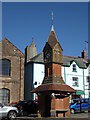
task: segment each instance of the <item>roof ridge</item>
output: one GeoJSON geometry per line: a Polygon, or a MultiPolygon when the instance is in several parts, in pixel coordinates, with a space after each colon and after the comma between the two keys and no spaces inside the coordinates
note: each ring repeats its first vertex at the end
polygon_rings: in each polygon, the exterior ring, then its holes
{"type": "Polygon", "coordinates": [[[84,59],[81,57],[73,56],[63,55],[63,57],[73,58],[78,59],[84,59]]]}

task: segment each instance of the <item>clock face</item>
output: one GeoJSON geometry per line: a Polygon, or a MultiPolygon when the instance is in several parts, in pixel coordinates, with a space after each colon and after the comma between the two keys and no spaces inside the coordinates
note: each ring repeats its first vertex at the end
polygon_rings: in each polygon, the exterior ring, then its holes
{"type": "Polygon", "coordinates": [[[46,53],[45,51],[45,58],[47,59],[51,57],[51,51],[47,51],[46,53]]]}

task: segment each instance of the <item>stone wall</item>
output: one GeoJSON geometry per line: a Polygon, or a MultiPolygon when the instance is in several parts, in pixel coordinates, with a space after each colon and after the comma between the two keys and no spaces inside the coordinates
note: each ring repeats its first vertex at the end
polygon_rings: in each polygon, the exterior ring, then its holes
{"type": "Polygon", "coordinates": [[[16,102],[20,100],[24,100],[24,54],[15,46],[7,39],[5,38],[0,44],[1,44],[0,46],[2,46],[2,51],[1,50],[0,52],[2,52],[2,56],[1,57],[0,59],[5,59],[10,60],[10,76],[0,76],[0,89],[2,88],[6,88],[10,90],[10,103],[12,102],[16,102]]]}

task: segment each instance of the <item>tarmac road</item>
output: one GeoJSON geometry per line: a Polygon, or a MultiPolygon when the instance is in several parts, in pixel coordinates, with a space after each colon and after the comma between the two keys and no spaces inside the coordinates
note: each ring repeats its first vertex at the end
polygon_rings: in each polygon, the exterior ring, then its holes
{"type": "Polygon", "coordinates": [[[90,113],[86,112],[82,112],[82,113],[71,114],[70,117],[71,118],[89,118],[90,117],[90,113]]]}
{"type": "MultiPolygon", "coordinates": [[[[74,120],[72,119],[77,120],[90,120],[90,113],[86,112],[81,113],[71,114],[70,119],[70,120],[74,120]]],[[[19,117],[15,120],[52,120],[52,118],[43,118],[39,119],[35,117],[36,118],[32,117],[19,117]]],[[[67,120],[65,119],[69,120],[69,117],[68,119],[66,118],[60,120],[67,120]]],[[[55,120],[58,120],[58,118],[55,118],[55,120]]],[[[53,120],[54,120],[54,119],[53,118],[53,120]]]]}

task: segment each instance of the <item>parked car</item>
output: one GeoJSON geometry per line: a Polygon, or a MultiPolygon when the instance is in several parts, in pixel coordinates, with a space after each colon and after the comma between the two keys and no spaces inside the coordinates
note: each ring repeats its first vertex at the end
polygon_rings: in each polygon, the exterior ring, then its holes
{"type": "Polygon", "coordinates": [[[72,103],[70,103],[70,110],[72,114],[76,113],[76,112],[89,111],[90,109],[90,102],[89,98],[85,99],[74,99],[72,103]]]}
{"type": "Polygon", "coordinates": [[[31,114],[33,115],[37,114],[38,108],[38,103],[34,101],[29,100],[27,101],[21,101],[14,105],[14,106],[18,108],[19,112],[19,114],[23,116],[27,116],[31,114]]]}
{"type": "Polygon", "coordinates": [[[9,106],[3,105],[5,104],[0,103],[0,119],[4,118],[8,118],[8,120],[14,120],[18,114],[18,109],[15,107],[9,106]]]}

